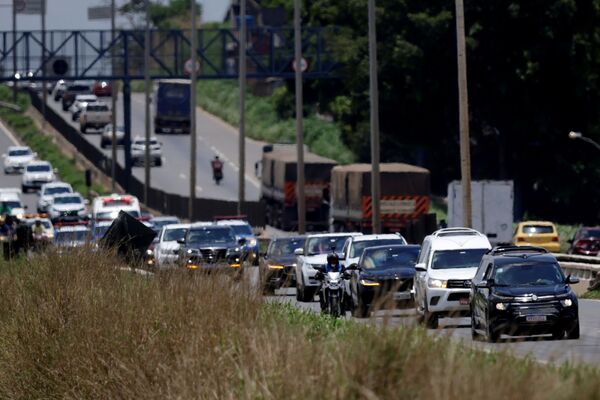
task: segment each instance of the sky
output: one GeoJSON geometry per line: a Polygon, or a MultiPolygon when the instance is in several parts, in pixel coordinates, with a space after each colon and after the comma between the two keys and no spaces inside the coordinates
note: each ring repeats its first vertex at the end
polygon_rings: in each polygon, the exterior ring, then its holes
{"type": "MultiPolygon", "coordinates": [[[[87,21],[87,7],[96,6],[111,3],[107,0],[47,0],[47,5],[48,9],[46,21],[47,29],[83,30],[84,29],[108,29],[110,25],[110,20],[87,21]]],[[[230,0],[199,0],[205,10],[202,20],[206,22],[222,20],[227,8],[230,4],[230,0]]],[[[12,0],[0,0],[0,31],[7,31],[12,30],[12,0]]],[[[17,30],[37,30],[41,29],[41,19],[39,15],[17,15],[17,30]]],[[[124,19],[118,19],[117,26],[128,22],[124,19]]],[[[116,0],[117,6],[122,5],[126,0],[116,0]]],[[[164,3],[169,0],[163,0],[164,3]]]]}

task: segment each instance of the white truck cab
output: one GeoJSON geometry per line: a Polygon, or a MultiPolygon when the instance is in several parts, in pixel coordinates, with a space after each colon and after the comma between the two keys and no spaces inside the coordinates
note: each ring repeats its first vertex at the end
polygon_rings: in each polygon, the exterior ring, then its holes
{"type": "Polygon", "coordinates": [[[94,199],[92,207],[92,219],[97,221],[102,220],[112,220],[116,218],[121,210],[128,213],[135,218],[141,218],[141,211],[139,201],[136,196],[128,195],[112,194],[108,196],[100,196],[94,199]]]}

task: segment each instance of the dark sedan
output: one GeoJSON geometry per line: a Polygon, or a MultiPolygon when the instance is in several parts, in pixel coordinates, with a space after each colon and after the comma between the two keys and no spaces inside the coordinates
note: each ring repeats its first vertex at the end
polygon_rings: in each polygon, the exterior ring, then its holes
{"type": "Polygon", "coordinates": [[[286,237],[272,239],[264,256],[260,261],[260,280],[263,285],[263,290],[264,294],[272,294],[274,290],[286,286],[290,286],[294,284],[296,263],[296,256],[294,251],[299,248],[304,248],[306,237],[286,237]]]}
{"type": "Polygon", "coordinates": [[[367,317],[372,309],[385,306],[388,301],[392,301],[395,306],[399,304],[409,308],[414,300],[413,285],[415,266],[421,246],[415,245],[389,245],[366,248],[363,253],[358,263],[349,266],[345,269],[352,274],[348,284],[349,294],[349,305],[355,317],[363,318],[367,317]]]}
{"type": "Polygon", "coordinates": [[[180,250],[180,261],[187,268],[192,270],[197,269],[213,270],[224,269],[237,271],[241,271],[240,257],[241,253],[240,245],[236,240],[233,230],[229,226],[207,225],[192,225],[186,234],[185,238],[178,241],[181,245],[180,250]]]}
{"type": "Polygon", "coordinates": [[[574,236],[570,241],[570,247],[568,251],[569,254],[585,255],[592,256],[597,256],[600,249],[600,227],[582,227],[577,230],[574,236]]]}

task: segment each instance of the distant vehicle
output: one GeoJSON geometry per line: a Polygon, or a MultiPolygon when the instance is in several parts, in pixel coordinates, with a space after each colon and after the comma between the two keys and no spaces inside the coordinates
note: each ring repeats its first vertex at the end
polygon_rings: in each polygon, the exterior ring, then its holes
{"type": "Polygon", "coordinates": [[[416,261],[419,255],[420,245],[386,245],[384,246],[368,247],[363,251],[359,261],[346,267],[347,271],[351,273],[351,278],[349,284],[350,291],[349,306],[355,317],[367,318],[375,305],[384,306],[386,301],[391,301],[394,306],[401,304],[405,306],[413,306],[414,294],[413,287],[416,261]]]}
{"type": "Polygon", "coordinates": [[[31,189],[39,189],[43,185],[54,181],[56,178],[52,165],[46,161],[32,161],[26,166],[22,176],[22,190],[25,194],[31,189]]]}
{"type": "Polygon", "coordinates": [[[27,164],[35,159],[38,154],[33,152],[28,146],[8,146],[7,153],[3,154],[4,160],[4,173],[7,174],[14,173],[18,173],[22,172],[27,164]]]}
{"type": "MultiPolygon", "coordinates": [[[[471,187],[472,195],[472,227],[485,234],[493,245],[508,244],[512,242],[512,231],[514,219],[514,181],[497,181],[487,180],[485,181],[472,181],[471,187]]],[[[448,227],[457,227],[464,226],[462,194],[462,182],[453,180],[448,186],[448,227]]]]}
{"type": "Polygon", "coordinates": [[[173,79],[171,80],[159,80],[157,86],[154,97],[156,106],[154,116],[154,131],[156,134],[165,133],[190,133],[190,115],[191,111],[190,98],[190,90],[191,84],[189,80],[181,80],[173,79]]]}
{"type": "Polygon", "coordinates": [[[418,320],[425,324],[427,328],[436,329],[440,317],[468,316],[470,312],[469,302],[471,279],[474,277],[483,255],[491,248],[490,242],[486,236],[476,230],[465,228],[448,228],[438,230],[424,239],[416,268],[415,282],[415,304],[418,320]]]}
{"type": "Polygon", "coordinates": [[[53,197],[51,206],[49,204],[49,216],[53,222],[75,222],[84,220],[88,218],[88,213],[86,207],[86,202],[79,193],[75,192],[76,193],[68,193],[58,194],[53,197]]]}
{"type": "Polygon", "coordinates": [[[97,96],[92,94],[81,94],[75,96],[75,100],[69,109],[72,115],[72,121],[78,121],[80,114],[88,103],[93,103],[98,101],[97,96]]]}
{"type": "Polygon", "coordinates": [[[54,182],[48,183],[42,185],[40,189],[37,210],[40,214],[48,211],[48,205],[52,203],[52,200],[55,195],[66,193],[73,193],[72,187],[69,183],[61,182],[54,182]]]}
{"type": "Polygon", "coordinates": [[[568,253],[573,254],[593,256],[597,256],[600,249],[600,227],[582,227],[577,230],[572,239],[569,240],[570,246],[568,253]]]}
{"type": "Polygon", "coordinates": [[[18,188],[0,188],[0,214],[7,214],[18,218],[22,218],[25,214],[25,210],[27,207],[23,205],[20,195],[21,195],[21,190],[18,188]]]}
{"type": "Polygon", "coordinates": [[[352,264],[358,263],[359,260],[364,250],[369,247],[395,245],[403,245],[407,244],[406,240],[399,234],[372,234],[366,235],[351,237],[346,241],[342,250],[342,254],[343,256],[340,261],[345,268],[352,264]]]}
{"type": "Polygon", "coordinates": [[[259,243],[252,230],[252,228],[247,221],[240,219],[219,219],[217,222],[218,225],[230,226],[233,230],[236,236],[236,240],[244,239],[243,250],[243,260],[258,266],[259,243]]]}
{"type": "Polygon", "coordinates": [[[203,269],[227,267],[226,269],[232,268],[241,273],[241,267],[240,258],[241,254],[239,245],[236,240],[233,230],[227,226],[221,226],[214,224],[209,225],[203,224],[196,225],[192,224],[188,229],[184,239],[178,241],[181,244],[179,261],[189,269],[205,268],[203,269]]]}
{"type": "Polygon", "coordinates": [[[296,276],[296,297],[298,301],[309,302],[313,300],[314,296],[322,283],[315,278],[317,272],[314,268],[315,265],[324,266],[327,264],[327,255],[332,252],[341,252],[346,241],[349,237],[362,235],[362,233],[355,232],[353,233],[338,233],[316,234],[307,236],[304,247],[296,249],[295,253],[297,257],[295,274],[296,276]]]}
{"type": "Polygon", "coordinates": [[[66,88],[61,97],[62,110],[66,112],[75,100],[76,95],[81,94],[92,94],[93,81],[75,81],[75,82],[69,83],[66,88]]]}
{"type": "Polygon", "coordinates": [[[179,241],[185,239],[186,234],[191,224],[168,224],[162,226],[159,233],[157,242],[154,247],[154,254],[156,261],[156,265],[159,267],[163,267],[170,264],[174,264],[178,261],[180,250],[180,245],[179,241]]]}
{"type": "Polygon", "coordinates": [[[69,248],[82,247],[86,245],[89,239],[89,230],[86,226],[82,225],[68,225],[56,227],[54,235],[54,245],[60,248],[69,248]]]}
{"type": "Polygon", "coordinates": [[[559,235],[555,224],[547,221],[525,221],[518,223],[513,240],[513,244],[517,246],[536,246],[544,248],[549,251],[555,253],[560,253],[560,244],[559,235]]]}
{"type": "Polygon", "coordinates": [[[259,269],[259,273],[260,281],[263,286],[263,294],[272,294],[275,290],[285,286],[295,286],[295,277],[296,259],[295,250],[304,247],[306,238],[302,236],[296,236],[294,237],[285,237],[275,238],[270,241],[265,254],[260,260],[259,269]]]}
{"type": "MultiPolygon", "coordinates": [[[[100,144],[101,148],[105,148],[112,145],[113,129],[112,124],[107,124],[102,131],[101,140],[100,144]]],[[[115,132],[115,136],[117,141],[117,145],[123,144],[125,133],[123,126],[117,126],[115,132]]]]}
{"type": "Polygon", "coordinates": [[[102,129],[112,121],[112,113],[107,104],[100,102],[96,102],[94,103],[88,103],[82,111],[79,117],[80,127],[81,133],[86,133],[88,129],[92,128],[97,129],[102,129]]]}
{"type": "Polygon", "coordinates": [[[149,219],[150,224],[151,222],[152,228],[155,232],[159,233],[162,227],[166,225],[180,224],[180,220],[178,217],[174,216],[156,216],[158,217],[153,217],[149,219]]]}
{"type": "Polygon", "coordinates": [[[92,218],[94,221],[105,220],[112,221],[117,217],[120,211],[126,212],[133,217],[137,219],[141,219],[141,211],[139,201],[135,196],[127,195],[112,194],[108,196],[100,196],[95,198],[92,205],[92,218]]]}
{"type": "MultiPolygon", "coordinates": [[[[146,144],[147,144],[145,137],[137,137],[132,141],[131,148],[131,153],[132,161],[134,165],[144,165],[145,159],[146,144]]],[[[150,140],[150,157],[151,165],[160,166],[162,165],[162,143],[158,141],[154,136],[150,140]]]]}
{"type": "Polygon", "coordinates": [[[98,81],[94,83],[93,92],[96,96],[101,97],[111,97],[113,92],[112,90],[112,86],[111,82],[107,81],[98,81]]]}
{"type": "Polygon", "coordinates": [[[39,220],[44,230],[44,240],[49,241],[47,242],[52,242],[54,237],[54,228],[51,221],[47,217],[28,215],[24,215],[25,222],[29,227],[34,226],[35,222],[39,220]]]}
{"type": "Polygon", "coordinates": [[[54,101],[58,101],[62,99],[62,96],[66,89],[68,84],[71,83],[61,79],[61,80],[57,81],[52,91],[52,95],[54,99],[54,101]]]}
{"type": "Polygon", "coordinates": [[[555,257],[542,248],[509,246],[494,249],[483,257],[476,274],[472,281],[470,298],[472,338],[477,339],[482,335],[490,342],[499,341],[501,334],[516,335],[528,335],[551,334],[554,339],[561,339],[566,335],[568,339],[580,339],[580,330],[577,297],[569,285],[579,283],[578,277],[565,276],[555,257]]]}

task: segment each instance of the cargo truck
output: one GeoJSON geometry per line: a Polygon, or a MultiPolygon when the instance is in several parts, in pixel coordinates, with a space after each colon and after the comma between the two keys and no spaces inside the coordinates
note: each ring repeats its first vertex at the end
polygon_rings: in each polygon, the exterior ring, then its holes
{"type": "MultiPolygon", "coordinates": [[[[472,214],[472,228],[486,235],[492,245],[510,244],[512,240],[514,215],[514,186],[513,181],[498,181],[487,180],[483,181],[471,181],[472,214]]],[[[448,186],[448,227],[464,227],[462,185],[460,181],[453,181],[448,186]]]]}
{"type": "MultiPolygon", "coordinates": [[[[428,212],[430,197],[430,173],[427,169],[403,163],[380,163],[381,185],[380,209],[382,232],[399,232],[404,230],[408,223],[418,220],[428,212]]],[[[371,190],[371,164],[351,164],[343,166],[336,166],[331,173],[331,191],[332,195],[331,212],[331,229],[335,231],[355,231],[370,232],[372,228],[372,218],[373,212],[371,190]]]]}
{"type": "Polygon", "coordinates": [[[168,80],[162,80],[158,81],[155,93],[155,105],[154,130],[156,134],[165,133],[190,133],[190,127],[191,113],[190,106],[190,93],[191,84],[189,80],[181,79],[172,79],[168,80]]]}
{"type": "MultiPolygon", "coordinates": [[[[291,146],[280,146],[270,147],[263,153],[262,164],[262,177],[261,200],[265,206],[266,224],[285,230],[292,230],[297,228],[297,194],[296,190],[297,174],[297,159],[295,147],[291,146]]],[[[335,161],[306,151],[304,156],[305,168],[305,184],[304,188],[306,209],[306,222],[308,230],[325,230],[328,226],[329,204],[329,186],[331,169],[336,165],[335,161]]]]}

